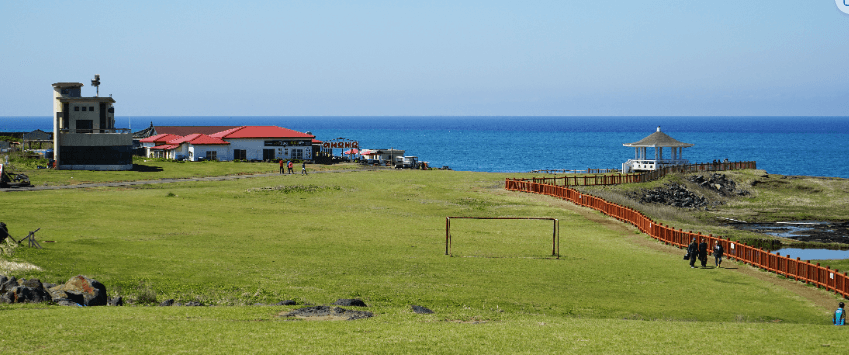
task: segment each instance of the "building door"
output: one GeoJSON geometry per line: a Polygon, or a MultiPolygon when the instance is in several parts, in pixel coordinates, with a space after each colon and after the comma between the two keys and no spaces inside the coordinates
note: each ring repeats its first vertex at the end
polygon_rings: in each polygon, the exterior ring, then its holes
{"type": "Polygon", "coordinates": [[[66,130],[70,129],[69,124],[69,119],[70,111],[69,104],[67,103],[63,103],[62,122],[60,129],[62,129],[66,130]]]}
{"type": "Polygon", "coordinates": [[[108,127],[106,113],[106,104],[104,103],[100,103],[99,106],[99,127],[100,133],[106,133],[106,129],[110,128],[112,127],[108,127]]]}
{"type": "Polygon", "coordinates": [[[270,160],[274,160],[275,158],[275,150],[273,149],[263,149],[263,160],[267,161],[270,160]]]}

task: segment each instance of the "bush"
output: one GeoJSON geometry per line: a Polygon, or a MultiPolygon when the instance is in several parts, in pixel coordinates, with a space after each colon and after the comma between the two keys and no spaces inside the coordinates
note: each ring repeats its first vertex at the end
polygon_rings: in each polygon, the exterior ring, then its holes
{"type": "Polygon", "coordinates": [[[0,244],[0,257],[4,256],[7,257],[11,258],[13,256],[16,249],[19,245],[18,243],[13,242],[11,238],[8,238],[1,243],[0,244]]]}
{"type": "Polygon", "coordinates": [[[148,285],[141,281],[138,288],[138,293],[136,299],[137,303],[144,304],[157,304],[157,295],[155,291],[151,289],[148,285]]]}

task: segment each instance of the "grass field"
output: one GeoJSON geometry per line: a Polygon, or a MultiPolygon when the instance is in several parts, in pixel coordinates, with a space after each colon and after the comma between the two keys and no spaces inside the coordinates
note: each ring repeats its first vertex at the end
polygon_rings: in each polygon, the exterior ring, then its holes
{"type": "MultiPolygon", "coordinates": [[[[175,162],[171,160],[133,157],[134,169],[126,171],[97,171],[37,169],[37,165],[31,161],[14,162],[12,172],[26,174],[34,185],[41,186],[53,186],[72,185],[88,183],[136,181],[147,180],[192,178],[216,176],[279,173],[279,165],[275,162],[219,162],[215,161],[195,162],[175,162]]],[[[314,172],[319,171],[360,169],[360,165],[351,163],[331,166],[309,164],[308,170],[314,172]]],[[[299,163],[294,172],[299,174],[301,168],[299,163]]],[[[42,165],[47,165],[46,159],[42,165]]]]}
{"type": "MultiPolygon", "coordinates": [[[[677,250],[657,244],[630,226],[550,197],[504,191],[504,174],[439,171],[399,171],[385,170],[260,177],[223,182],[186,182],[123,188],[103,188],[7,193],[0,195],[0,207],[14,237],[36,228],[44,249],[18,248],[11,259],[36,265],[43,271],[19,271],[14,276],[60,283],[79,273],[104,282],[112,297],[120,295],[130,300],[154,293],[157,300],[199,301],[212,307],[151,307],[145,306],[74,308],[40,305],[0,305],[0,332],[20,334],[0,341],[0,352],[218,353],[274,351],[309,353],[567,353],[574,352],[685,353],[699,347],[725,353],[834,353],[848,350],[845,330],[829,325],[830,311],[782,285],[793,282],[752,277],[741,271],[748,267],[728,262],[727,269],[689,269],[677,250]],[[289,321],[276,315],[308,304],[327,305],[339,298],[362,298],[376,317],[348,322],[289,321]],[[445,216],[551,217],[560,219],[561,259],[551,258],[551,221],[452,221],[453,257],[445,256],[445,216]],[[409,311],[412,304],[433,308],[435,315],[418,315],[409,311]],[[270,304],[287,299],[297,300],[299,306],[252,306],[257,303],[270,304]]],[[[163,173],[186,164],[160,162],[163,173]]]]}

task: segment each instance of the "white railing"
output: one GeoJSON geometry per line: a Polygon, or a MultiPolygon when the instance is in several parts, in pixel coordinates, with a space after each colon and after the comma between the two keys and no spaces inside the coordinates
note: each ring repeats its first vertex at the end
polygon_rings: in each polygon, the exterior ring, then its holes
{"type": "Polygon", "coordinates": [[[622,165],[622,172],[626,173],[637,170],[650,171],[658,170],[666,166],[679,165],[685,165],[689,164],[689,161],[685,159],[630,159],[622,165]]]}
{"type": "Polygon", "coordinates": [[[60,129],[60,133],[67,134],[132,134],[131,130],[127,128],[100,129],[69,129],[60,129]]]}

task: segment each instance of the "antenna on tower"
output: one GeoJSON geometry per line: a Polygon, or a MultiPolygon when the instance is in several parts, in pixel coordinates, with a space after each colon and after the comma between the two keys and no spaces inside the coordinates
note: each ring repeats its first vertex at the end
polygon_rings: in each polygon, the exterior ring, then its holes
{"type": "Polygon", "coordinates": [[[98,74],[96,74],[94,78],[91,82],[91,85],[95,87],[97,90],[97,95],[99,98],[99,91],[100,79],[100,75],[98,74]]]}

